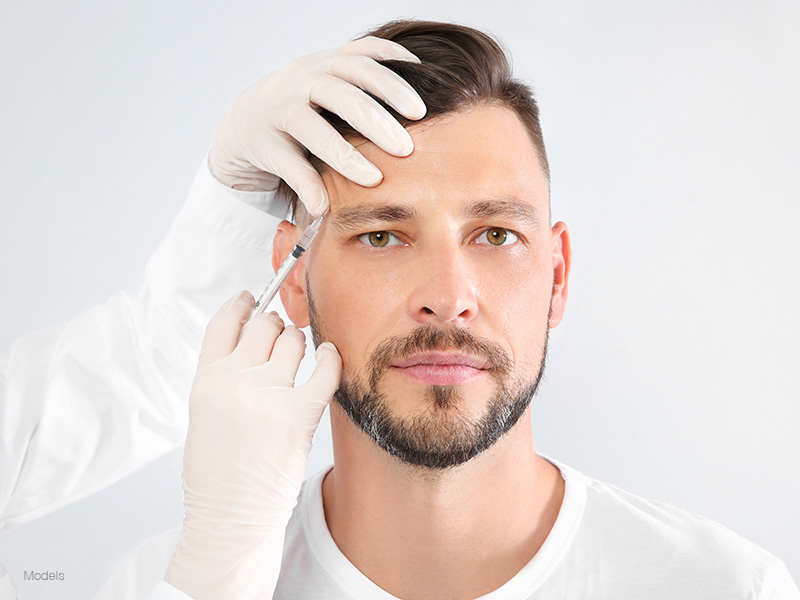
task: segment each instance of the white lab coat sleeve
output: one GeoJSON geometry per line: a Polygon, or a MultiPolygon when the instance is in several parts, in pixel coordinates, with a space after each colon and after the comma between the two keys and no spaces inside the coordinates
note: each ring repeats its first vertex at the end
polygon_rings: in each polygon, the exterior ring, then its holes
{"type": "Polygon", "coordinates": [[[187,600],[191,597],[164,581],[165,574],[180,538],[180,530],[175,530],[148,541],[138,548],[118,565],[112,574],[92,600],[187,600]]]}
{"type": "Polygon", "coordinates": [[[204,161],[196,176],[185,206],[181,209],[168,234],[146,265],[146,282],[135,298],[121,292],[65,325],[30,334],[13,342],[6,365],[0,364],[0,530],[24,523],[108,486],[181,444],[187,427],[187,402],[201,341],[208,321],[225,300],[243,288],[259,294],[271,275],[272,239],[283,210],[275,206],[274,193],[235,192],[215,180],[204,161]]]}
{"type": "Polygon", "coordinates": [[[193,600],[192,598],[166,582],[161,582],[146,599],[149,600],[193,600]]]}
{"type": "Polygon", "coordinates": [[[16,588],[10,575],[1,564],[0,566],[0,600],[17,600],[16,588]]]}

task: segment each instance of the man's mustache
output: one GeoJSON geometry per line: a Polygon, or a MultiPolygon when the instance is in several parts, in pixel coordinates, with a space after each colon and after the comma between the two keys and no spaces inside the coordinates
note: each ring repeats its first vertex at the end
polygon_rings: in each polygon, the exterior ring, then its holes
{"type": "Polygon", "coordinates": [[[507,353],[495,342],[476,336],[467,329],[454,327],[441,328],[430,326],[420,326],[407,334],[388,338],[381,342],[372,353],[367,367],[373,387],[392,363],[400,361],[413,355],[428,351],[455,351],[475,356],[485,361],[487,370],[495,377],[505,376],[512,370],[513,364],[507,353]]]}

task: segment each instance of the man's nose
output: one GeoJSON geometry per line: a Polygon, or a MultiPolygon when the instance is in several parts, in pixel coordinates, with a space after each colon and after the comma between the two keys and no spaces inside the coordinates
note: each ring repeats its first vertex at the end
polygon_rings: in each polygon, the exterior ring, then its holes
{"type": "Polygon", "coordinates": [[[417,263],[418,272],[411,276],[415,283],[409,298],[409,311],[412,318],[425,325],[448,323],[456,325],[466,325],[478,315],[477,283],[461,244],[438,244],[423,255],[417,263]]]}

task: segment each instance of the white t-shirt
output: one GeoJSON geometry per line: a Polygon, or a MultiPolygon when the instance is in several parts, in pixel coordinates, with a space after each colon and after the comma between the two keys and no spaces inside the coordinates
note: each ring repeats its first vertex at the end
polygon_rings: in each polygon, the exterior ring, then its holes
{"type": "MultiPolygon", "coordinates": [[[[800,593],[781,560],[716,523],[661,503],[648,501],[610,485],[591,479],[568,467],[552,461],[560,470],[565,481],[565,493],[558,517],[548,537],[533,559],[511,580],[479,600],[609,599],[654,600],[719,599],[800,600],[800,593]]],[[[273,599],[278,600],[398,600],[364,576],[339,550],[326,526],[321,487],[326,469],[307,479],[287,529],[281,573],[273,599]]],[[[117,570],[95,600],[184,600],[189,597],[161,580],[179,536],[176,531],[142,546],[117,570]]]]}

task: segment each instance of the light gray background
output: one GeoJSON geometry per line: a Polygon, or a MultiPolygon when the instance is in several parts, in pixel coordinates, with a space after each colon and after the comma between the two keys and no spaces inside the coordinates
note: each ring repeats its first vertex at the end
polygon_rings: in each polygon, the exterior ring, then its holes
{"type": "MultiPolygon", "coordinates": [[[[512,49],[518,74],[532,81],[538,93],[552,168],[554,217],[570,224],[575,251],[566,318],[553,334],[547,374],[533,409],[537,450],[642,496],[662,500],[714,519],[780,556],[800,582],[800,454],[798,272],[799,184],[798,4],[789,0],[673,0],[668,3],[584,0],[532,2],[443,1],[298,3],[237,0],[224,2],[34,2],[4,2],[0,11],[0,152],[3,349],[22,333],[67,320],[121,289],[135,292],[142,281],[146,260],[166,233],[225,108],[241,89],[293,57],[342,43],[369,26],[401,15],[460,21],[495,32],[512,49]]],[[[102,493],[0,537],[0,558],[14,575],[24,600],[90,597],[121,556],[146,539],[180,523],[180,453],[176,451],[102,493]],[[22,570],[63,571],[64,582],[22,582],[22,570]]],[[[325,423],[310,468],[317,469],[331,459],[325,423]]]]}

